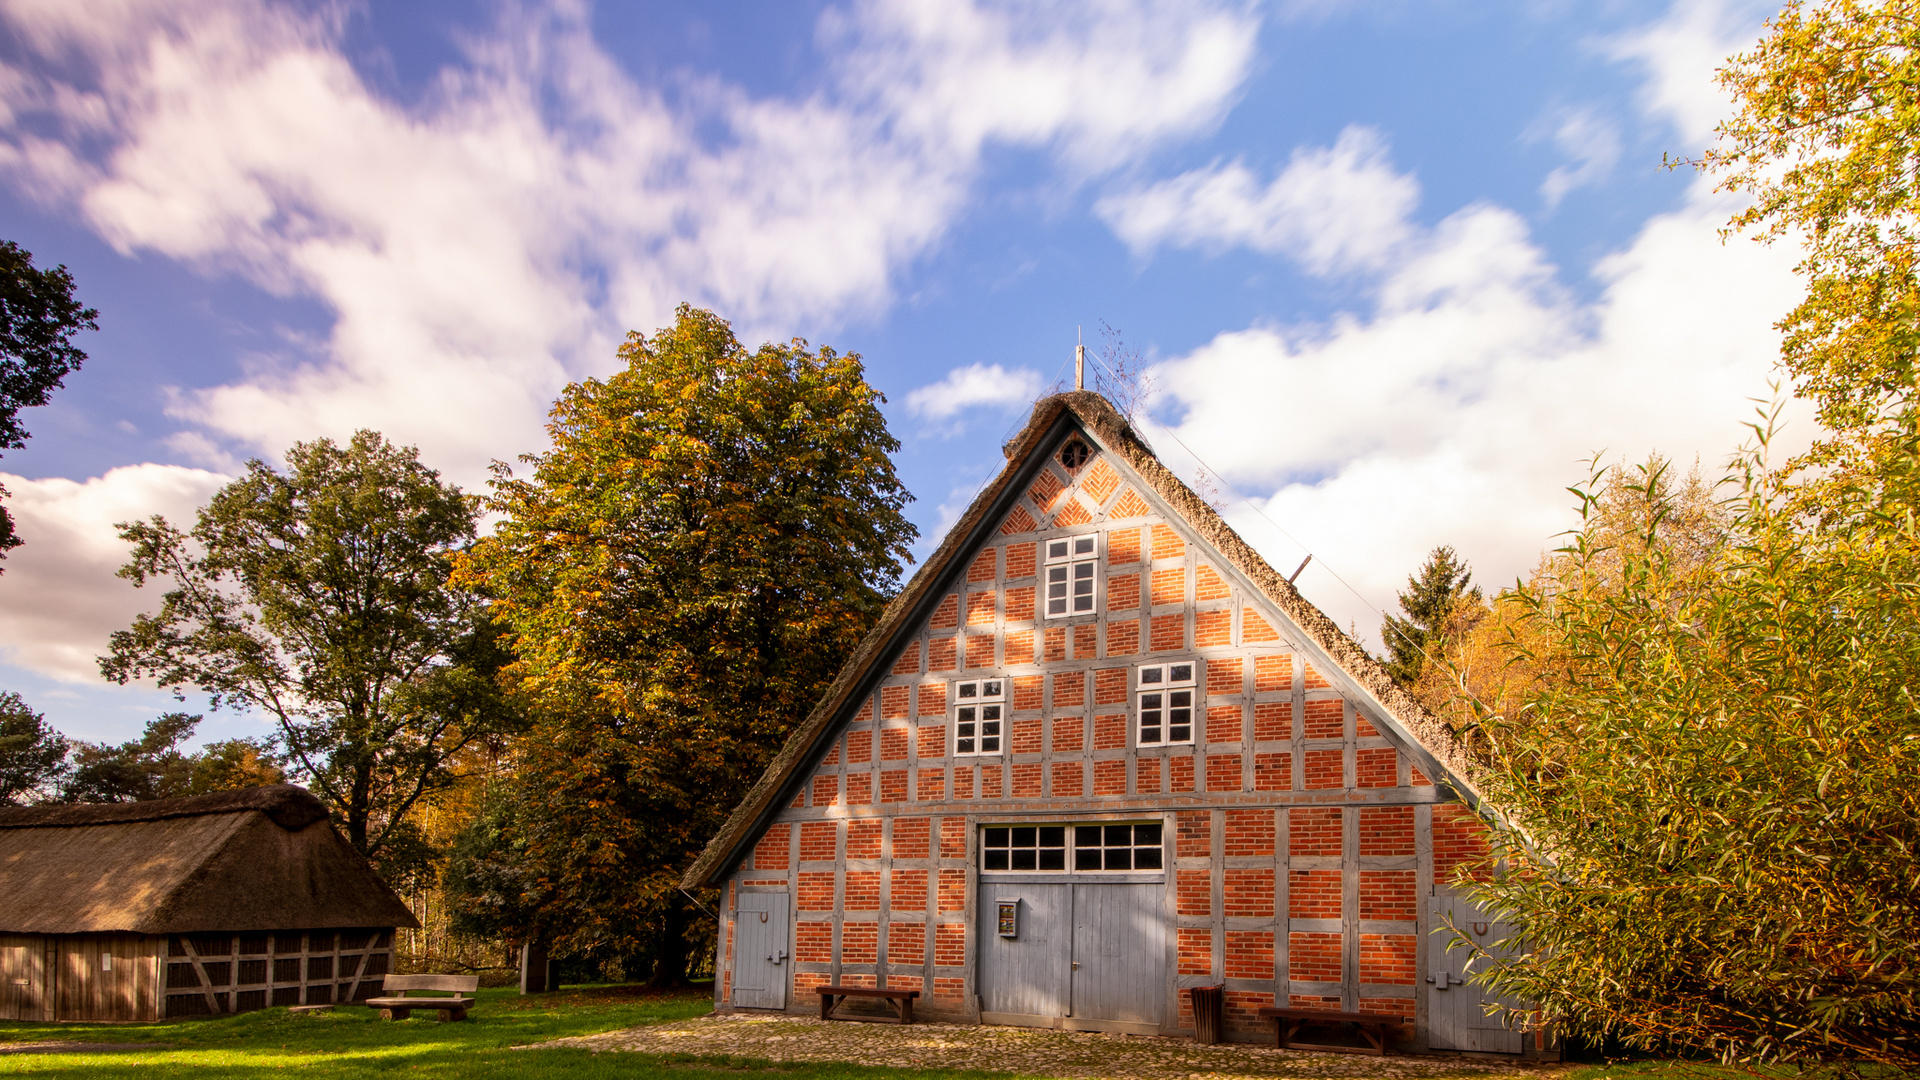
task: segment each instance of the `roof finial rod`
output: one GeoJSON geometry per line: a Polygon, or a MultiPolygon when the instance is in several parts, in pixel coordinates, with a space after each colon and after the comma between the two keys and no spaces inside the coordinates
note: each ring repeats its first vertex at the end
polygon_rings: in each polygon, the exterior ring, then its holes
{"type": "Polygon", "coordinates": [[[1085,390],[1084,381],[1085,353],[1084,344],[1081,343],[1081,328],[1076,327],[1075,377],[1075,391],[1081,391],[1085,390]]]}

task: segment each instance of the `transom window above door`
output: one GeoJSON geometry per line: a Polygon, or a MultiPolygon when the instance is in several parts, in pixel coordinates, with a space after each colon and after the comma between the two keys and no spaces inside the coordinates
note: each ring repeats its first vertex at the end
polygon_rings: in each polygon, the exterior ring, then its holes
{"type": "Polygon", "coordinates": [[[1112,823],[1061,824],[991,825],[983,827],[979,861],[982,871],[1097,872],[1160,871],[1163,867],[1163,826],[1160,822],[1112,823]]]}

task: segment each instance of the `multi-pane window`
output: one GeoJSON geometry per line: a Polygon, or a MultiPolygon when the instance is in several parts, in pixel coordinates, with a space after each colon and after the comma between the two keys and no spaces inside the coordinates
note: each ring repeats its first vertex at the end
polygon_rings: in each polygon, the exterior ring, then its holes
{"type": "Polygon", "coordinates": [[[1098,871],[1157,870],[1162,868],[1162,825],[1158,823],[1100,824],[1076,825],[1073,830],[1074,868],[1079,871],[1098,871]]]}
{"type": "Polygon", "coordinates": [[[958,683],[955,723],[955,754],[962,755],[999,754],[1002,750],[1004,715],[1004,679],[990,679],[958,683]]]}
{"type": "Polygon", "coordinates": [[[1067,867],[1067,827],[1062,825],[1028,826],[992,826],[983,830],[982,849],[982,870],[1023,870],[1064,871],[1067,867]]]}
{"type": "Polygon", "coordinates": [[[1193,742],[1194,690],[1196,665],[1190,662],[1139,666],[1137,670],[1137,698],[1138,744],[1144,746],[1193,742]]]}
{"type": "Polygon", "coordinates": [[[1051,871],[1070,872],[1153,871],[1163,869],[1162,824],[1156,823],[1109,823],[1062,825],[993,825],[982,829],[981,868],[986,871],[1051,871]]]}
{"type": "Polygon", "coordinates": [[[1097,562],[1097,534],[1052,539],[1045,542],[1046,552],[1044,614],[1051,618],[1093,613],[1095,609],[1097,562]]]}

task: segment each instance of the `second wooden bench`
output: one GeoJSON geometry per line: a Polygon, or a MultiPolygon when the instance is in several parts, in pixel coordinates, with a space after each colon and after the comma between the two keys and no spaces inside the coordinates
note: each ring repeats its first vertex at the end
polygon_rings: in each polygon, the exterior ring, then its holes
{"type": "Polygon", "coordinates": [[[1258,1016],[1275,1020],[1277,1044],[1281,1048],[1315,1050],[1383,1056],[1387,1028],[1397,1023],[1395,1018],[1381,1015],[1284,1007],[1264,1007],[1258,1010],[1258,1016]],[[1365,1047],[1330,1044],[1303,1043],[1296,1040],[1299,1029],[1310,1024],[1339,1025],[1353,1026],[1370,1045],[1365,1047]]]}
{"type": "Polygon", "coordinates": [[[820,995],[822,1021],[833,1019],[831,1014],[837,1006],[836,997],[842,1002],[849,997],[883,999],[899,1014],[899,1022],[903,1024],[913,1023],[913,1001],[920,995],[920,991],[894,990],[859,987],[821,986],[815,991],[820,995]]]}
{"type": "Polygon", "coordinates": [[[442,1022],[464,1020],[474,998],[463,996],[477,991],[478,976],[430,975],[389,975],[384,976],[382,988],[384,996],[366,999],[362,1004],[380,1009],[383,1019],[406,1020],[414,1009],[436,1009],[442,1022]],[[406,992],[415,990],[454,995],[433,997],[406,997],[406,992]]]}

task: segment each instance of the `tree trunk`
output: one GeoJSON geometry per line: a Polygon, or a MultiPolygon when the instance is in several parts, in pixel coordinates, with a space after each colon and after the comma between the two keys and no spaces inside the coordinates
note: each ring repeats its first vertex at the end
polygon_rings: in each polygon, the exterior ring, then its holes
{"type": "Polygon", "coordinates": [[[686,941],[687,913],[677,895],[669,905],[665,913],[662,938],[655,955],[654,971],[647,985],[651,989],[677,989],[688,985],[686,973],[690,950],[686,941]]]}

